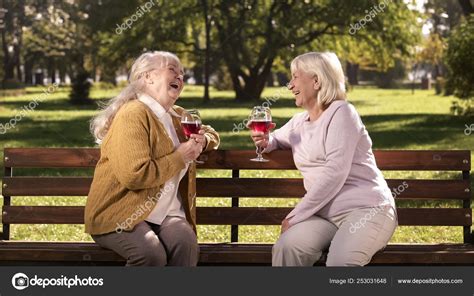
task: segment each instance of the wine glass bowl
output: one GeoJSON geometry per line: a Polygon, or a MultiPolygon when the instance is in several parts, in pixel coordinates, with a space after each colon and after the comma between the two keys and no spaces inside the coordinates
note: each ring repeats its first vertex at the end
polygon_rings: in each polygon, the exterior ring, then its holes
{"type": "MultiPolygon", "coordinates": [[[[192,110],[186,110],[182,113],[181,118],[181,124],[185,135],[188,140],[192,134],[198,134],[201,128],[202,124],[201,117],[199,111],[194,109],[190,109],[192,110]]],[[[205,162],[197,160],[195,162],[198,164],[202,164],[205,162]]]]}
{"type": "Polygon", "coordinates": [[[262,132],[266,134],[269,130],[271,123],[271,119],[270,121],[266,120],[253,120],[255,121],[251,121],[249,125],[250,129],[257,132],[262,132]]]}
{"type": "MultiPolygon", "coordinates": [[[[257,106],[252,109],[249,119],[249,125],[248,123],[249,128],[255,132],[263,132],[264,134],[268,134],[272,121],[271,112],[268,107],[257,106]]],[[[262,157],[262,153],[263,149],[256,144],[256,149],[257,157],[250,160],[252,161],[259,162],[267,162],[270,161],[262,157]]]]}

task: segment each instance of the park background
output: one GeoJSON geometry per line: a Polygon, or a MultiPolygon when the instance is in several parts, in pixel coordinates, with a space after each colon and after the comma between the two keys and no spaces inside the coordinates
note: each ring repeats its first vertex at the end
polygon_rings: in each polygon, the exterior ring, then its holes
{"type": "MultiPolygon", "coordinates": [[[[374,149],[465,149],[474,150],[474,116],[472,99],[474,80],[474,31],[473,2],[469,0],[373,1],[360,0],[284,1],[248,1],[185,0],[181,1],[43,0],[0,1],[1,36],[0,145],[0,166],[3,167],[3,147],[97,147],[89,131],[89,121],[97,112],[99,106],[117,94],[126,83],[127,72],[134,58],[148,50],[166,50],[176,53],[181,59],[186,71],[186,85],[178,104],[186,108],[199,108],[205,124],[211,124],[221,135],[221,149],[253,149],[248,130],[240,128],[254,105],[270,104],[274,120],[280,127],[301,109],[295,108],[293,96],[284,86],[289,80],[289,64],[296,55],[310,51],[334,51],[341,59],[347,77],[348,99],[356,107],[372,138],[374,149]]],[[[83,225],[12,225],[11,238],[51,241],[92,240],[83,231],[83,225]]],[[[462,242],[462,229],[454,231],[449,227],[399,227],[391,242],[462,242]]],[[[240,226],[240,240],[248,242],[273,242],[278,238],[279,226],[240,226]]],[[[85,197],[13,197],[12,205],[85,205],[85,197]]],[[[230,242],[228,226],[199,226],[198,233],[200,242],[230,242]]],[[[90,170],[46,170],[22,169],[14,174],[64,175],[92,175],[90,170]]],[[[299,200],[243,199],[240,206],[294,206],[299,200]]],[[[299,172],[243,171],[240,177],[299,177],[299,172]]],[[[198,199],[198,206],[230,206],[230,199],[198,199]]],[[[403,202],[415,207],[433,206],[456,207],[459,202],[438,201],[425,203],[403,202]]],[[[408,177],[431,178],[448,177],[448,173],[417,172],[408,177]]],[[[230,177],[230,173],[201,170],[199,176],[230,177]]],[[[383,172],[386,178],[400,178],[399,172],[383,172]]]]}

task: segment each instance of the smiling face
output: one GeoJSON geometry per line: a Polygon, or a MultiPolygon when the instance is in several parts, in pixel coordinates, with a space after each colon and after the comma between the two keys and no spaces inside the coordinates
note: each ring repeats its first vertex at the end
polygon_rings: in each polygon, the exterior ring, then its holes
{"type": "Polygon", "coordinates": [[[145,77],[146,87],[146,92],[155,99],[166,109],[167,109],[174,105],[182,91],[184,87],[183,76],[183,71],[181,65],[176,61],[171,60],[163,67],[159,67],[149,72],[145,77]]]}
{"type": "Polygon", "coordinates": [[[297,70],[292,71],[292,78],[288,85],[289,91],[290,89],[295,96],[295,102],[296,106],[301,107],[307,110],[312,109],[317,102],[317,96],[319,88],[319,83],[314,75],[304,72],[299,69],[295,69],[297,70]]]}

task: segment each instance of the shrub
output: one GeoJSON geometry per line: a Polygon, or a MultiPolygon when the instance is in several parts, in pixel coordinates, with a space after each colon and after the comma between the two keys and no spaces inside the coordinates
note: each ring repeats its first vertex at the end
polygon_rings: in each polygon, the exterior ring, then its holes
{"type": "Polygon", "coordinates": [[[8,79],[2,82],[2,88],[5,89],[19,89],[24,88],[24,84],[16,79],[8,79]]]}

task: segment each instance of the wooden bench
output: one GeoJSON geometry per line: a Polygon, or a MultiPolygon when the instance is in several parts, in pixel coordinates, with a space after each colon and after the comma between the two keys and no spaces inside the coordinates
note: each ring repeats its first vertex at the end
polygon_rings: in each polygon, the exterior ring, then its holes
{"type": "MultiPolygon", "coordinates": [[[[36,264],[77,265],[83,264],[98,265],[123,264],[124,260],[112,251],[103,249],[94,243],[86,242],[52,242],[20,241],[10,240],[10,224],[83,224],[83,206],[35,206],[11,204],[16,196],[87,196],[93,177],[71,176],[63,177],[17,176],[13,173],[20,168],[86,168],[93,169],[99,157],[99,150],[92,148],[6,148],[4,152],[3,205],[2,217],[3,231],[0,246],[0,265],[36,264]]],[[[429,179],[407,178],[386,180],[391,188],[396,188],[405,181],[408,187],[397,196],[397,201],[412,200],[423,202],[441,200],[458,201],[458,208],[406,208],[398,206],[399,226],[450,226],[454,230],[462,228],[464,242],[445,244],[391,244],[374,256],[371,264],[386,264],[391,265],[412,264],[416,265],[437,264],[470,265],[474,264],[470,178],[469,174],[471,166],[470,151],[374,151],[378,165],[383,171],[406,171],[409,175],[416,171],[454,171],[456,176],[442,179],[429,179]]],[[[201,243],[200,265],[267,265],[271,263],[271,244],[239,243],[239,225],[278,225],[291,208],[271,207],[239,207],[239,198],[278,198],[301,197],[305,192],[301,178],[240,178],[241,170],[296,170],[290,151],[277,151],[265,156],[272,161],[263,164],[249,161],[255,155],[254,151],[230,151],[218,150],[202,156],[206,161],[204,165],[199,165],[198,169],[221,170],[231,171],[231,178],[197,178],[197,197],[218,198],[228,197],[232,200],[230,207],[197,207],[197,223],[201,225],[230,225],[230,241],[225,243],[201,243]]],[[[324,255],[317,264],[324,264],[324,255]]]]}

